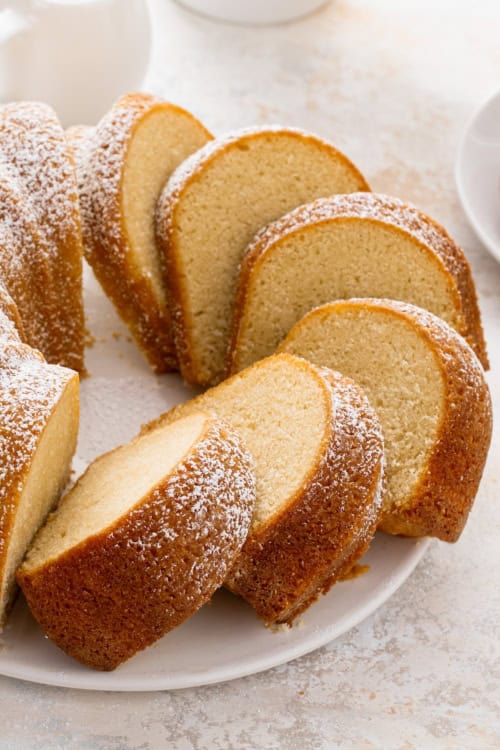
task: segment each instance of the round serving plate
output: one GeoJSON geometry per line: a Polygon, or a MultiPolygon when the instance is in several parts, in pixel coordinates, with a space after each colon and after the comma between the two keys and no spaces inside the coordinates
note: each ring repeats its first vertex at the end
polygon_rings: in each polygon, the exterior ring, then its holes
{"type": "MultiPolygon", "coordinates": [[[[181,626],[112,672],[97,672],[83,666],[64,654],[42,634],[20,595],[0,640],[0,674],[45,684],[94,690],[145,691],[191,687],[228,680],[265,670],[287,662],[322,646],[361,622],[391,596],[412,572],[430,544],[428,539],[416,540],[392,537],[379,532],[362,562],[370,567],[364,575],[338,584],[302,615],[298,623],[290,628],[265,628],[245,602],[225,591],[218,591],[211,602],[181,626]]],[[[87,268],[85,274],[87,324],[93,336],[93,344],[86,355],[90,376],[81,382],[81,431],[74,466],[76,476],[98,455],[133,437],[143,423],[194,394],[177,375],[154,376],[87,268]]]]}
{"type": "Polygon", "coordinates": [[[467,125],[458,150],[455,171],[457,189],[465,213],[476,234],[491,254],[500,262],[500,91],[480,106],[467,125]]]}

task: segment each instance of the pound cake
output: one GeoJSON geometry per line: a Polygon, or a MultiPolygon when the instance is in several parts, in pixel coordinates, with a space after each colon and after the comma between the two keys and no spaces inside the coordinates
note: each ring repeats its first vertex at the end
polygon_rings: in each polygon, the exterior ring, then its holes
{"type": "Polygon", "coordinates": [[[355,380],[364,389],[382,424],[387,464],[383,511],[380,528],[390,533],[412,536],[434,536],[451,543],[458,539],[466,521],[479,485],[490,441],[492,426],[491,401],[481,364],[465,340],[443,321],[428,311],[397,301],[369,299],[354,299],[324,305],[307,314],[290,332],[279,350],[304,357],[318,365],[334,368],[355,380]]]}
{"type": "MultiPolygon", "coordinates": [[[[33,209],[38,187],[33,183],[32,193],[27,193],[32,177],[23,184],[22,173],[26,161],[18,154],[19,170],[2,152],[3,140],[0,149],[0,629],[4,623],[15,592],[15,570],[20,563],[33,536],[57,500],[68,478],[71,461],[76,445],[79,416],[78,375],[69,369],[47,363],[40,351],[52,362],[67,362],[79,368],[83,367],[83,350],[80,337],[79,294],[75,297],[75,316],[73,321],[66,306],[72,296],[72,278],[68,280],[68,293],[59,298],[61,276],[68,263],[77,267],[76,250],[73,259],[69,248],[50,243],[33,209]]],[[[31,120],[21,118],[22,127],[31,120]]]]}
{"type": "Polygon", "coordinates": [[[146,434],[200,409],[206,409],[225,419],[237,429],[254,460],[257,492],[255,508],[247,541],[225,581],[227,587],[247,600],[266,623],[290,622],[351,569],[368,547],[379,519],[381,504],[381,485],[383,466],[383,445],[379,423],[361,390],[347,378],[289,355],[269,357],[190,401],[174,408],[144,428],[146,434]]]}
{"type": "Polygon", "coordinates": [[[246,537],[255,499],[255,486],[250,459],[234,430],[212,415],[198,412],[140,437],[95,460],[40,530],[17,576],[32,612],[46,634],[64,651],[86,665],[109,671],[178,625],[208,601],[225,578],[246,537]]]}
{"type": "Polygon", "coordinates": [[[40,233],[39,227],[27,201],[25,192],[21,188],[12,166],[0,159],[0,280],[15,304],[17,313],[22,324],[22,335],[24,342],[41,351],[49,362],[65,361],[64,347],[66,340],[65,331],[58,327],[57,322],[60,313],[63,319],[65,314],[52,287],[53,269],[58,260],[52,257],[51,250],[40,233]]]}
{"type": "Polygon", "coordinates": [[[85,219],[87,212],[85,208],[87,204],[86,187],[86,174],[92,139],[96,129],[92,126],[82,125],[75,125],[66,129],[65,136],[75,165],[78,191],[81,212],[82,234],[84,249],[90,246],[91,241],[90,230],[85,219]]]}
{"type": "Polygon", "coordinates": [[[86,169],[82,176],[80,194],[84,219],[86,257],[102,287],[111,300],[155,371],[159,373],[178,369],[159,253],[156,245],[154,219],[157,200],[165,183],[178,164],[212,138],[204,126],[185,110],[147,94],[130,94],[121,98],[97,126],[88,146],[86,169]]]}
{"type": "Polygon", "coordinates": [[[260,228],[301,204],[329,194],[369,190],[367,183],[354,165],[334,147],[317,137],[284,127],[265,127],[258,129],[240,131],[211,142],[184,162],[174,173],[162,192],[157,211],[157,229],[159,242],[163,249],[176,347],[182,374],[187,382],[200,385],[213,385],[223,378],[231,330],[238,271],[246,246],[260,228]]]}
{"type": "Polygon", "coordinates": [[[21,323],[16,305],[0,282],[0,631],[3,626],[15,593],[15,573],[34,535],[57,500],[69,477],[71,460],[76,446],[79,416],[78,375],[69,369],[47,364],[40,353],[21,342],[16,326],[21,323]]]}
{"type": "Polygon", "coordinates": [[[38,331],[38,345],[47,360],[83,372],[84,368],[84,319],[82,295],[82,247],[81,224],[74,163],[61,125],[52,109],[46,104],[35,102],[17,102],[2,106],[0,113],[0,161],[4,163],[1,180],[5,185],[6,178],[12,193],[16,181],[17,208],[11,212],[12,204],[2,204],[0,221],[7,225],[16,223],[15,252],[22,251],[11,263],[11,273],[18,273],[17,286],[25,285],[25,298],[43,293],[44,336],[38,331]],[[24,228],[20,228],[17,216],[20,210],[25,215],[24,228]]]}
{"type": "Polygon", "coordinates": [[[316,306],[343,298],[371,297],[401,300],[429,310],[443,319],[465,337],[486,368],[488,363],[476,294],[469,265],[462,250],[442,227],[414,207],[391,197],[369,193],[330,196],[298,208],[261,231],[246,250],[240,274],[228,367],[228,371],[233,373],[274,352],[293,325],[316,306]]]}

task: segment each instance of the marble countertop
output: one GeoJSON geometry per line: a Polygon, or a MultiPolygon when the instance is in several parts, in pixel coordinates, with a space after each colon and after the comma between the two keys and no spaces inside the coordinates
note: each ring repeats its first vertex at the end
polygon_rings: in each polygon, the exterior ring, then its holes
{"type": "Polygon", "coordinates": [[[488,378],[493,395],[497,428],[480,493],[464,534],[456,545],[435,542],[415,572],[391,600],[363,623],[324,648],[287,665],[257,675],[214,686],[165,693],[99,693],[51,688],[0,677],[0,750],[195,750],[219,748],[398,750],[491,750],[500,746],[499,704],[500,524],[498,519],[500,418],[500,265],[490,258],[468,226],[459,205],[453,178],[454,159],[462,130],[474,109],[500,86],[499,0],[478,3],[422,0],[335,0],[321,11],[295,24],[261,29],[217,24],[192,14],[166,0],[151,0],[155,16],[155,52],[147,88],[190,109],[216,133],[254,123],[276,122],[308,128],[333,141],[361,167],[373,189],[413,201],[444,224],[466,250],[477,281],[492,365],[488,378]]]}

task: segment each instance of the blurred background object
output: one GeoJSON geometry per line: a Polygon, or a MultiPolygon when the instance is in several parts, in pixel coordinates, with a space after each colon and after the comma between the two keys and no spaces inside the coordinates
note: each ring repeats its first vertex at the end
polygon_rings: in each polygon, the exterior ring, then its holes
{"type": "Polygon", "coordinates": [[[329,0],[176,0],[182,5],[201,14],[223,21],[245,24],[260,24],[264,25],[282,23],[298,19],[326,5],[329,0]]]}
{"type": "Polygon", "coordinates": [[[140,88],[148,67],[150,52],[151,24],[147,0],[0,0],[0,102],[27,99],[45,101],[54,107],[64,126],[80,123],[90,124],[96,122],[122,92],[140,88]]]}

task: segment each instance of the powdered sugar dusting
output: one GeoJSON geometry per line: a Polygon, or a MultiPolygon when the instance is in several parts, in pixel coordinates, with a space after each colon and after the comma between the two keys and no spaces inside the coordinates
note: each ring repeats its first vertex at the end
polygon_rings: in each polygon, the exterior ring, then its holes
{"type": "Polygon", "coordinates": [[[57,257],[59,245],[66,242],[68,234],[79,234],[79,223],[75,208],[77,200],[74,170],[70,160],[67,156],[63,131],[55,115],[48,105],[36,102],[21,102],[13,104],[5,105],[2,109],[0,128],[1,151],[18,172],[20,178],[29,193],[32,209],[39,223],[43,228],[48,245],[48,251],[57,257]]]}
{"type": "MultiPolygon", "coordinates": [[[[160,258],[156,256],[154,247],[149,248],[147,266],[138,246],[136,250],[133,237],[127,230],[123,211],[122,188],[129,146],[144,117],[156,107],[178,109],[162,100],[147,94],[131,94],[121,98],[96,126],[93,133],[87,133],[85,145],[81,148],[76,134],[77,148],[87,163],[80,167],[79,190],[82,208],[86,257],[100,282],[157,373],[177,370],[177,360],[171,332],[170,316],[163,284],[161,278],[160,258]]],[[[148,190],[147,180],[138,187],[148,190]]],[[[76,138],[70,131],[69,138],[76,138]]]]}
{"type": "MultiPolygon", "coordinates": [[[[204,604],[222,583],[229,567],[240,550],[249,528],[255,496],[255,484],[250,459],[234,431],[215,417],[206,414],[200,425],[200,433],[179,463],[134,507],[123,513],[114,524],[56,556],[52,552],[44,561],[44,529],[39,533],[37,555],[42,559],[31,567],[29,557],[21,571],[20,582],[34,615],[47,635],[69,654],[94,667],[111,669],[180,624],[204,604]]],[[[72,499],[71,492],[62,502],[67,512],[72,499]]],[[[50,519],[45,529],[50,533],[50,519]]]]}
{"type": "Polygon", "coordinates": [[[5,262],[1,271],[9,292],[17,304],[29,342],[41,349],[50,362],[64,364],[79,370],[83,369],[83,314],[81,266],[82,258],[81,232],[75,173],[61,126],[51,108],[44,104],[33,102],[20,102],[3,106],[0,113],[0,177],[3,202],[0,237],[5,262]]]}
{"type": "Polygon", "coordinates": [[[40,354],[21,342],[11,321],[0,310],[0,559],[9,539],[8,528],[14,513],[37,445],[49,417],[67,383],[73,377],[73,373],[65,368],[47,365],[40,354]]]}
{"type": "MultiPolygon", "coordinates": [[[[176,467],[167,483],[155,490],[147,501],[148,509],[156,521],[145,529],[143,525],[144,510],[142,504],[128,514],[126,547],[134,550],[138,564],[159,563],[149,571],[160,587],[165,585],[165,559],[160,559],[159,554],[168,555],[168,575],[172,586],[184,592],[185,585],[192,602],[185,601],[186,607],[199,606],[210,597],[215,589],[221,585],[236,555],[245,541],[250,524],[255,500],[255,482],[252,460],[235,431],[220,419],[212,415],[209,428],[190,454],[176,467]],[[186,559],[194,548],[198,550],[186,566],[186,559]]],[[[115,534],[122,538],[122,531],[119,526],[110,536],[111,541],[115,534]]]]}
{"type": "Polygon", "coordinates": [[[85,154],[88,158],[87,168],[82,176],[80,196],[84,196],[83,204],[84,220],[89,230],[105,248],[111,263],[115,256],[120,257],[126,247],[118,205],[120,188],[125,157],[134,126],[151,107],[161,102],[158,98],[144,94],[123,97],[101,121],[89,136],[85,154]]]}
{"type": "Polygon", "coordinates": [[[28,343],[40,349],[48,354],[52,353],[52,325],[58,331],[59,323],[50,304],[52,292],[50,265],[50,255],[47,244],[40,234],[35,218],[28,205],[12,165],[4,160],[0,160],[0,277],[11,298],[15,300],[28,343]]]}
{"type": "Polygon", "coordinates": [[[340,550],[348,549],[351,555],[355,545],[360,545],[359,557],[366,549],[365,543],[374,535],[382,508],[384,467],[385,469],[384,442],[380,422],[360,387],[347,377],[325,367],[318,368],[328,385],[332,401],[331,439],[318,472],[318,484],[322,484],[322,478],[326,473],[329,490],[335,498],[338,519],[344,538],[339,538],[338,542],[340,550]]]}

